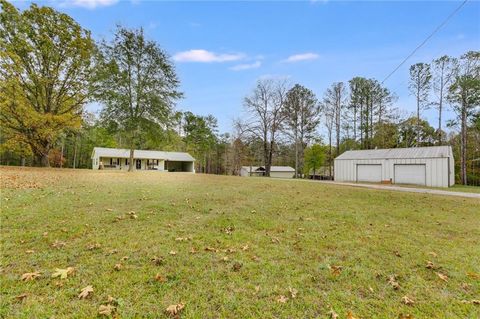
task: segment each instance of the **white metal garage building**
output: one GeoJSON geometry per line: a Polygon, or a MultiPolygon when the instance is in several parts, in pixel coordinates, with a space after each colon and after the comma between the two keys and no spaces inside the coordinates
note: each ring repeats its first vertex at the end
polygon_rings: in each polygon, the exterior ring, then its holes
{"type": "Polygon", "coordinates": [[[436,146],[432,147],[404,148],[347,151],[336,158],[334,162],[334,177],[335,181],[353,182],[378,182],[400,184],[407,184],[420,185],[432,187],[448,187],[454,185],[454,160],[452,150],[450,146],[436,146]]]}

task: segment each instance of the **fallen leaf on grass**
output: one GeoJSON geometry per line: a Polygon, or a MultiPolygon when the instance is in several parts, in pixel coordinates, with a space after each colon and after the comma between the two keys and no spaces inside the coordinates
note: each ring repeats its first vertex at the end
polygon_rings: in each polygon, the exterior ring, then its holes
{"type": "Polygon", "coordinates": [[[120,259],[123,261],[127,260],[130,258],[128,256],[124,256],[120,259]]]}
{"type": "Polygon", "coordinates": [[[163,259],[165,258],[161,257],[154,256],[151,260],[154,265],[159,266],[163,264],[165,260],[163,259]]]}
{"type": "Polygon", "coordinates": [[[331,271],[332,275],[340,275],[341,272],[343,268],[342,266],[331,265],[330,267],[329,265],[329,267],[331,271]]]}
{"type": "Polygon", "coordinates": [[[170,255],[176,255],[177,253],[176,252],[172,250],[172,251],[169,252],[170,255]]]}
{"type": "Polygon", "coordinates": [[[115,269],[113,270],[120,271],[123,267],[124,266],[120,263],[116,263],[118,264],[115,264],[113,268],[115,269]]]}
{"type": "Polygon", "coordinates": [[[294,288],[289,287],[291,288],[287,289],[289,290],[290,295],[292,299],[296,298],[297,294],[298,294],[298,290],[294,288]]]}
{"type": "Polygon", "coordinates": [[[167,311],[165,312],[171,316],[175,316],[178,315],[181,310],[184,309],[185,305],[182,303],[178,303],[180,304],[172,305],[168,306],[165,311],[167,311]]]}
{"type": "Polygon", "coordinates": [[[333,309],[334,308],[330,308],[330,311],[328,312],[329,318],[334,319],[338,319],[339,316],[338,315],[333,309]]]}
{"type": "Polygon", "coordinates": [[[409,296],[405,296],[403,297],[402,298],[402,302],[407,305],[412,305],[414,304],[414,300],[408,297],[409,296]]]}
{"type": "Polygon", "coordinates": [[[428,254],[435,258],[438,256],[437,253],[433,252],[429,252],[428,254]]]}
{"type": "Polygon", "coordinates": [[[467,272],[467,276],[474,279],[480,279],[480,275],[479,273],[471,272],[467,272]]]}
{"type": "Polygon", "coordinates": [[[426,268],[429,269],[434,269],[435,267],[433,263],[434,262],[428,261],[427,260],[426,268]]]}
{"type": "Polygon", "coordinates": [[[240,271],[240,270],[242,266],[242,264],[238,262],[235,262],[232,267],[233,271],[237,272],[240,271]]]}
{"type": "Polygon", "coordinates": [[[224,230],[223,228],[223,232],[224,232],[229,235],[231,235],[235,229],[235,227],[233,226],[230,226],[226,227],[224,230]]]}
{"type": "Polygon", "coordinates": [[[448,276],[439,272],[436,273],[438,277],[442,280],[446,282],[448,281],[448,276]]]}
{"type": "Polygon", "coordinates": [[[110,316],[115,312],[116,308],[113,306],[109,304],[105,305],[100,305],[99,309],[98,310],[98,314],[101,315],[109,317],[110,316]]]}
{"type": "Polygon", "coordinates": [[[460,286],[461,288],[465,290],[469,290],[470,289],[472,285],[468,283],[462,283],[460,286]]]}
{"type": "Polygon", "coordinates": [[[473,299],[475,300],[471,300],[471,303],[475,305],[480,305],[480,300],[473,299]]]}
{"type": "Polygon", "coordinates": [[[272,237],[271,240],[272,243],[280,243],[280,239],[276,237],[272,237]]]}
{"type": "Polygon", "coordinates": [[[393,276],[389,276],[388,281],[388,282],[392,287],[395,290],[397,290],[400,286],[398,282],[397,283],[397,279],[396,275],[391,275],[393,276]]]}
{"type": "Polygon", "coordinates": [[[162,274],[158,273],[157,273],[154,278],[155,280],[155,281],[163,283],[167,281],[167,280],[162,274]]]}
{"type": "Polygon", "coordinates": [[[21,280],[26,281],[32,281],[41,276],[40,272],[34,272],[30,273],[25,273],[21,276],[21,280]]]}
{"type": "Polygon", "coordinates": [[[280,295],[278,299],[277,297],[277,302],[282,303],[286,303],[289,299],[288,297],[281,295],[281,297],[280,295]]]}
{"type": "Polygon", "coordinates": [[[192,237],[179,237],[175,238],[175,241],[187,241],[192,240],[192,237]]]}
{"type": "Polygon", "coordinates": [[[348,311],[347,316],[346,318],[349,319],[357,319],[357,317],[355,317],[351,311],[348,311]]]}
{"type": "Polygon", "coordinates": [[[221,258],[220,261],[224,262],[228,262],[229,261],[229,257],[227,256],[225,256],[221,258]]]}
{"type": "Polygon", "coordinates": [[[27,298],[28,294],[26,293],[22,293],[22,294],[15,296],[15,299],[21,302],[23,302],[24,299],[27,298]]]}
{"type": "Polygon", "coordinates": [[[92,286],[90,285],[89,285],[80,290],[82,291],[80,293],[78,296],[79,299],[84,299],[89,297],[93,292],[94,291],[92,286]]]}
{"type": "Polygon", "coordinates": [[[25,253],[30,254],[34,253],[36,251],[32,250],[26,250],[25,253]]]}
{"type": "Polygon", "coordinates": [[[53,273],[51,277],[53,278],[60,277],[60,279],[65,279],[69,276],[67,275],[72,275],[75,271],[76,270],[72,267],[67,267],[66,269],[62,269],[56,268],[54,273],[53,273]]]}
{"type": "Polygon", "coordinates": [[[189,252],[192,254],[194,254],[198,252],[194,247],[192,247],[189,252]]]}
{"type": "Polygon", "coordinates": [[[66,243],[61,241],[56,240],[54,241],[56,242],[52,243],[52,247],[59,249],[66,246],[66,243]]]}
{"type": "Polygon", "coordinates": [[[403,313],[399,314],[398,319],[414,319],[413,315],[409,314],[401,314],[403,313]]]}
{"type": "Polygon", "coordinates": [[[247,244],[243,246],[242,245],[242,250],[245,251],[249,249],[249,245],[247,244]]]}
{"type": "Polygon", "coordinates": [[[211,247],[205,247],[205,251],[207,251],[216,252],[214,253],[218,252],[218,249],[211,247]]]}
{"type": "Polygon", "coordinates": [[[112,212],[113,210],[114,209],[108,208],[107,207],[106,211],[112,212]]]}
{"type": "Polygon", "coordinates": [[[91,244],[87,246],[87,249],[90,250],[95,250],[100,248],[102,246],[98,243],[94,243],[96,244],[91,244]]]}

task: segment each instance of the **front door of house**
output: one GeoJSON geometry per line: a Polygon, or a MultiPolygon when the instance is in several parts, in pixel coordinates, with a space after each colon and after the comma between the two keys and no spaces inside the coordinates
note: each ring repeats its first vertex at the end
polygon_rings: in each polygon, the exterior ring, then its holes
{"type": "Polygon", "coordinates": [[[136,169],[141,169],[141,160],[140,159],[136,159],[136,169]]]}

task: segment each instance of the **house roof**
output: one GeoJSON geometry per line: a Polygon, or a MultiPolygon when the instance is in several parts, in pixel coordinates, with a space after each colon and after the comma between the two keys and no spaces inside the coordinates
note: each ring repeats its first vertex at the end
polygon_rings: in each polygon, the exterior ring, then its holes
{"type": "MultiPolygon", "coordinates": [[[[190,154],[183,152],[168,152],[164,151],[144,150],[134,150],[134,158],[139,159],[161,159],[169,161],[196,161],[190,154]]],[[[130,150],[128,149],[107,148],[95,147],[92,154],[92,159],[95,155],[99,157],[130,158],[130,150]]]]}
{"type": "Polygon", "coordinates": [[[357,150],[351,151],[346,151],[334,160],[368,159],[395,159],[406,158],[410,159],[415,158],[437,158],[452,157],[452,150],[450,146],[433,146],[431,147],[400,148],[388,149],[357,150]]]}
{"type": "MultiPolygon", "coordinates": [[[[287,166],[271,166],[270,172],[295,172],[294,168],[287,166]]],[[[261,171],[265,170],[264,166],[251,166],[252,170],[251,172],[260,171],[261,171]]],[[[242,168],[248,171],[250,171],[250,166],[243,166],[242,168]]]]}

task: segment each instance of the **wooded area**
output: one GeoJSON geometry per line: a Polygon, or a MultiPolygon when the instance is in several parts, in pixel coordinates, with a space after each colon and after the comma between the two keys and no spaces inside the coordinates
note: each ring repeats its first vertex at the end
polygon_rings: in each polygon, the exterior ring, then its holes
{"type": "Polygon", "coordinates": [[[0,0],[0,121],[1,126],[0,147],[2,165],[22,165],[88,168],[93,147],[115,147],[190,152],[197,160],[197,172],[238,175],[241,165],[265,165],[267,177],[272,165],[289,165],[295,167],[298,178],[324,167],[331,177],[334,158],[346,150],[444,145],[452,145],[455,154],[458,183],[480,185],[480,52],[467,52],[459,57],[442,56],[429,63],[418,63],[411,66],[409,88],[416,101],[416,114],[404,115],[394,93],[376,79],[354,76],[350,81],[333,83],[320,98],[309,88],[280,79],[261,79],[243,101],[244,114],[236,119],[231,133],[220,133],[215,115],[200,115],[174,109],[176,101],[182,97],[174,65],[167,54],[156,42],[146,39],[142,29],[129,29],[118,26],[111,41],[93,42],[89,31],[84,29],[70,17],[51,8],[34,5],[21,12],[4,0],[0,0]],[[428,107],[438,110],[438,122],[433,126],[421,115],[428,107]],[[96,101],[104,106],[99,117],[85,111],[85,104],[96,101]],[[457,116],[448,120],[446,129],[441,126],[446,108],[453,110],[457,116]]]}

